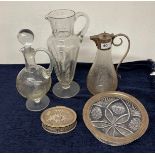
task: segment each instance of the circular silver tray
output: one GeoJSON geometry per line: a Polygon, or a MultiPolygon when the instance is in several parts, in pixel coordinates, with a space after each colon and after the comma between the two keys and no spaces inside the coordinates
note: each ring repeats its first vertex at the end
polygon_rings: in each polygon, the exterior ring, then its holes
{"type": "Polygon", "coordinates": [[[130,143],[135,140],[141,137],[145,132],[148,127],[149,119],[148,120],[148,115],[144,107],[137,99],[132,96],[128,94],[116,91],[110,91],[112,92],[107,92],[98,94],[89,99],[86,103],[83,110],[83,119],[85,124],[90,131],[96,138],[102,142],[113,146],[124,145],[130,143]]]}

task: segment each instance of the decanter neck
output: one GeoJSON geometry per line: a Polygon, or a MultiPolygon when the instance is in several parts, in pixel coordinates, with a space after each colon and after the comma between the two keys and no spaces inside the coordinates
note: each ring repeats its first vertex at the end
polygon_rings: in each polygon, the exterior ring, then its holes
{"type": "Polygon", "coordinates": [[[23,49],[22,47],[22,51],[25,61],[25,65],[26,69],[29,69],[34,67],[35,65],[36,67],[35,58],[35,53],[36,53],[34,49],[30,47],[24,47],[23,49]]]}
{"type": "Polygon", "coordinates": [[[107,66],[112,64],[112,58],[111,53],[111,49],[106,50],[102,50],[98,49],[96,55],[95,60],[95,64],[100,64],[101,65],[102,64],[107,65],[107,66]]]}

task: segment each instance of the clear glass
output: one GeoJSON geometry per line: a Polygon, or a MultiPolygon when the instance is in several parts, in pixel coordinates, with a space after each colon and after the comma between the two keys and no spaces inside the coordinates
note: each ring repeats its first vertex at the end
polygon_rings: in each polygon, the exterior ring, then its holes
{"type": "Polygon", "coordinates": [[[107,50],[100,50],[98,49],[95,60],[88,74],[87,79],[87,87],[90,92],[95,95],[96,94],[101,92],[108,91],[116,90],[118,82],[117,77],[117,75],[114,66],[112,62],[111,51],[111,49],[107,50]]]}
{"type": "Polygon", "coordinates": [[[77,83],[73,81],[74,76],[76,67],[78,54],[80,46],[80,44],[82,41],[83,37],[86,32],[88,28],[89,20],[87,15],[81,12],[76,13],[71,10],[62,9],[58,10],[55,10],[49,13],[46,17],[46,18],[50,23],[52,30],[52,35],[49,37],[47,42],[49,51],[50,51],[53,57],[54,64],[54,68],[56,73],[57,78],[59,82],[54,85],[53,89],[53,93],[57,96],[61,98],[69,98],[74,96],[79,92],[80,88],[80,87],[77,83]],[[84,27],[78,34],[74,34],[74,24],[76,20],[79,16],[84,16],[86,19],[86,23],[84,27]]]}
{"type": "Polygon", "coordinates": [[[45,49],[41,49],[33,50],[35,49],[31,48],[31,44],[33,40],[33,32],[29,30],[21,30],[18,35],[18,39],[24,46],[21,50],[21,51],[23,54],[25,61],[25,67],[21,70],[17,76],[16,82],[16,86],[18,91],[23,97],[27,98],[26,104],[26,108],[31,111],[40,111],[44,109],[48,106],[50,101],[46,94],[49,90],[51,86],[51,79],[52,65],[52,61],[50,61],[50,65],[48,69],[45,69],[45,68],[41,66],[36,64],[35,59],[35,55],[37,51],[43,51],[47,53],[51,59],[50,53],[46,50],[45,49]]]}
{"type": "Polygon", "coordinates": [[[117,34],[115,35],[104,32],[98,35],[97,35],[92,36],[89,38],[95,42],[98,49],[97,51],[95,60],[88,74],[87,79],[87,87],[90,92],[95,95],[95,94],[100,93],[106,91],[113,91],[117,89],[118,82],[117,75],[118,68],[127,55],[129,51],[130,47],[130,40],[128,36],[122,33],[117,34]],[[122,38],[118,38],[120,39],[120,42],[116,43],[114,43],[114,40],[118,37],[122,37],[126,38],[128,42],[128,46],[126,51],[121,60],[118,64],[116,68],[116,72],[112,61],[111,51],[112,45],[117,46],[118,46],[122,45],[123,41],[122,38]]]}

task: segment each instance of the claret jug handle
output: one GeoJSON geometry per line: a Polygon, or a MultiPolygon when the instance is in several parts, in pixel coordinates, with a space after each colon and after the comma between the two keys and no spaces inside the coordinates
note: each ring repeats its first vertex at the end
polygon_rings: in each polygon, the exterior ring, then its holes
{"type": "Polygon", "coordinates": [[[46,68],[47,73],[47,75],[48,73],[50,77],[50,73],[51,74],[53,69],[52,56],[51,54],[47,49],[43,48],[38,48],[34,51],[36,51],[36,53],[42,51],[40,52],[45,52],[49,57],[50,61],[50,65],[49,66],[47,70],[46,68]]]}
{"type": "Polygon", "coordinates": [[[130,49],[130,39],[129,38],[126,34],[120,33],[113,36],[112,44],[115,46],[119,46],[122,45],[123,41],[122,38],[119,38],[121,42],[117,44],[118,43],[114,43],[114,40],[118,37],[125,37],[126,38],[128,42],[128,46],[126,51],[122,58],[118,64],[116,68],[116,72],[118,72],[118,69],[120,65],[126,57],[130,49]]]}

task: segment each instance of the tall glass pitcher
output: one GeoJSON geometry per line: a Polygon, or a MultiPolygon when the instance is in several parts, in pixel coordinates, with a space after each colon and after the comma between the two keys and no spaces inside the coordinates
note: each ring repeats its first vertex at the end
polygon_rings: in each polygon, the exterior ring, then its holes
{"type": "Polygon", "coordinates": [[[118,68],[124,59],[127,55],[129,51],[130,47],[130,41],[127,35],[121,33],[116,35],[107,33],[106,34],[105,32],[98,35],[92,36],[89,38],[95,42],[98,49],[96,55],[95,60],[88,74],[87,79],[87,87],[89,91],[93,94],[96,94],[105,91],[111,91],[116,90],[118,84],[117,73],[118,68]],[[127,51],[125,53],[120,62],[117,66],[116,71],[115,70],[112,60],[111,51],[112,45],[116,46],[120,46],[123,42],[121,38],[120,39],[121,42],[118,44],[114,43],[114,39],[120,36],[124,37],[127,39],[128,43],[127,51]]]}
{"type": "Polygon", "coordinates": [[[80,12],[75,13],[74,11],[65,9],[61,9],[59,10],[55,10],[51,12],[45,17],[50,23],[52,30],[52,35],[49,37],[47,42],[49,51],[52,53],[54,61],[54,67],[56,74],[57,78],[59,82],[54,85],[53,89],[53,93],[57,96],[61,98],[69,98],[74,96],[78,93],[80,89],[79,85],[75,82],[73,81],[77,60],[80,44],[88,28],[89,22],[88,16],[84,13],[80,12]],[[78,17],[79,17],[81,16],[85,17],[86,21],[86,23],[82,30],[77,34],[74,33],[74,24],[78,17]]]}

